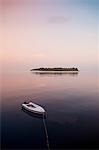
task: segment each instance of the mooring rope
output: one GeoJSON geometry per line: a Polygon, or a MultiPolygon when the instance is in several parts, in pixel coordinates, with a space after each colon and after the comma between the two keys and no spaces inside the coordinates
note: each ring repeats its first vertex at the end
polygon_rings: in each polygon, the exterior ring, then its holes
{"type": "Polygon", "coordinates": [[[44,115],[43,113],[43,122],[45,131],[46,137],[46,143],[48,150],[50,150],[49,141],[47,129],[45,120],[44,115]]]}

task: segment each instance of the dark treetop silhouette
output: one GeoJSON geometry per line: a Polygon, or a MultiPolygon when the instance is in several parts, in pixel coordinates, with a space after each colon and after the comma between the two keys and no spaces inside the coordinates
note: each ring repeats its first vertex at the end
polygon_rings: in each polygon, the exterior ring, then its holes
{"type": "Polygon", "coordinates": [[[78,68],[63,68],[59,67],[57,68],[40,68],[32,69],[29,71],[78,71],[78,68]]]}

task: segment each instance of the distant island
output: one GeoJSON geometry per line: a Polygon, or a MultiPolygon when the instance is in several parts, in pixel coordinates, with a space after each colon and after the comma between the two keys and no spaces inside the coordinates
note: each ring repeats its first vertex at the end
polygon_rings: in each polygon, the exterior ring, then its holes
{"type": "Polygon", "coordinates": [[[79,71],[78,68],[73,68],[75,67],[71,68],[64,68],[59,67],[55,68],[39,68],[29,70],[31,71],[79,71]]]}

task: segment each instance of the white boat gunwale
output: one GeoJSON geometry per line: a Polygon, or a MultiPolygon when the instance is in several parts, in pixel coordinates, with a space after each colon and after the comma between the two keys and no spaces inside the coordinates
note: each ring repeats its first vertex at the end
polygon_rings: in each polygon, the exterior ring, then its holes
{"type": "Polygon", "coordinates": [[[30,103],[23,103],[22,106],[23,108],[31,112],[38,114],[45,114],[45,112],[44,108],[43,108],[39,105],[36,104],[32,102],[28,102],[30,103]]]}

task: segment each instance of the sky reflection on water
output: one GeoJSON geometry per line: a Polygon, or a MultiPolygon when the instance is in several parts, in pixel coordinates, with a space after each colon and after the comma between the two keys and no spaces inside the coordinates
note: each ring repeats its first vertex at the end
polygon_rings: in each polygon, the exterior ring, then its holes
{"type": "Polygon", "coordinates": [[[53,74],[55,75],[49,74],[34,74],[30,72],[20,72],[10,74],[4,74],[2,77],[2,147],[7,149],[8,148],[27,148],[25,149],[34,148],[46,148],[45,136],[43,128],[42,119],[31,117],[24,113],[21,109],[21,104],[25,101],[31,100],[36,103],[39,104],[45,108],[47,112],[47,118],[46,120],[49,137],[50,145],[51,148],[88,148],[86,147],[92,148],[99,147],[98,143],[99,135],[99,114],[99,102],[98,89],[99,91],[98,82],[98,74],[93,74],[85,72],[80,72],[74,75],[68,74],[53,74]]]}

